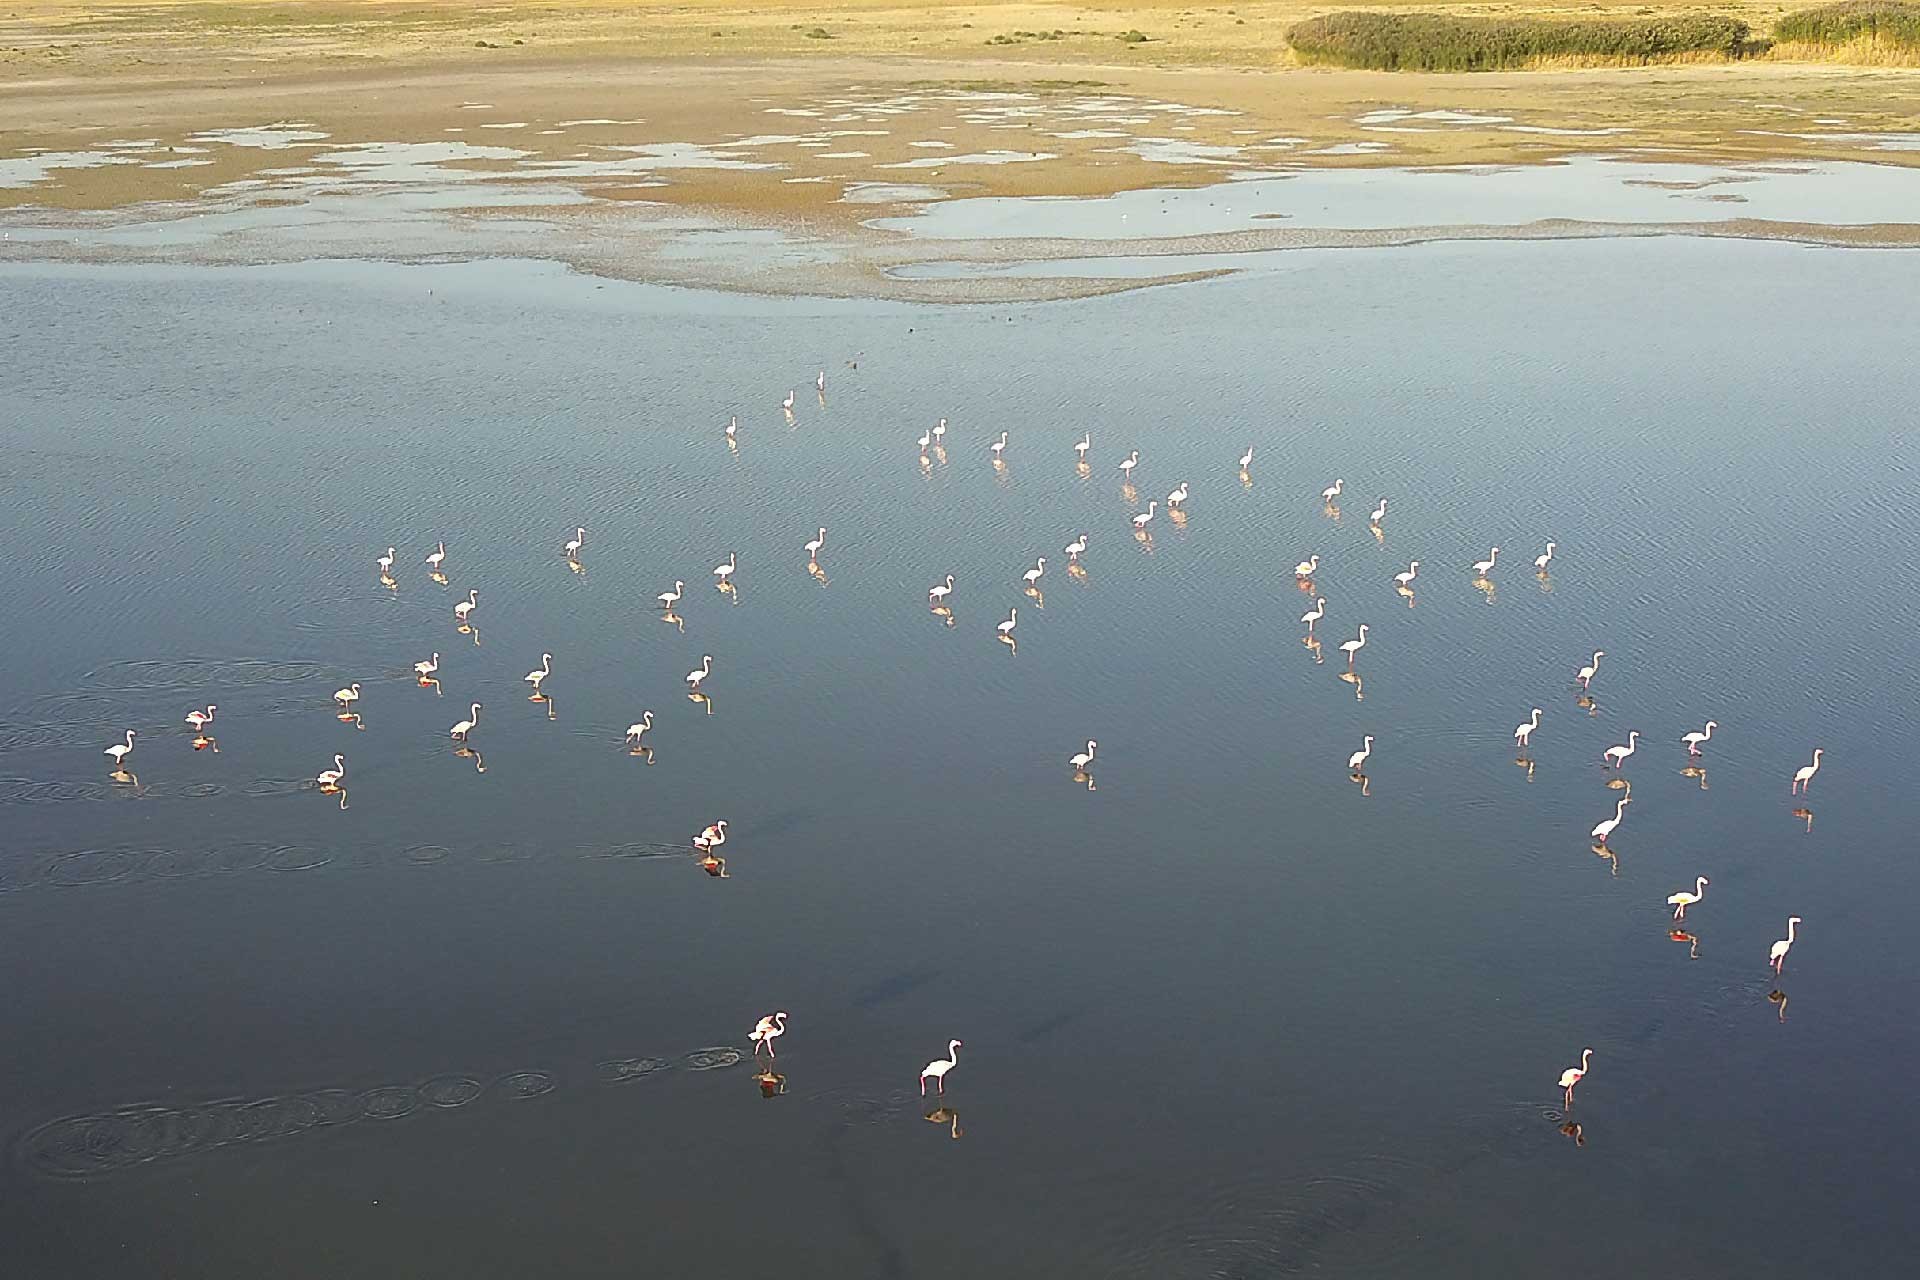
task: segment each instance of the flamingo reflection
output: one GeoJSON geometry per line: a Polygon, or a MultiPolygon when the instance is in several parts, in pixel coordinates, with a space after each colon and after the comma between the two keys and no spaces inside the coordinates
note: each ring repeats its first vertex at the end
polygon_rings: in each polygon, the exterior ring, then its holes
{"type": "Polygon", "coordinates": [[[923,1119],[930,1123],[949,1125],[949,1138],[956,1139],[963,1137],[963,1132],[959,1123],[959,1115],[956,1109],[940,1106],[924,1114],[923,1119]]]}

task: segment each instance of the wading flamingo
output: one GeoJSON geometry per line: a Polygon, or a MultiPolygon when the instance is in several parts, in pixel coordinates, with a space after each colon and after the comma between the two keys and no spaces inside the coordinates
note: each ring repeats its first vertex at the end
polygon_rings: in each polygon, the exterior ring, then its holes
{"type": "Polygon", "coordinates": [[[361,686],[359,682],[354,682],[347,687],[334,691],[333,698],[344,710],[350,710],[353,704],[360,700],[361,694],[361,686]]]}
{"type": "Polygon", "coordinates": [[[415,663],[413,668],[421,682],[431,679],[437,671],[439,666],[439,655],[436,650],[428,660],[415,663]]]}
{"type": "Polygon", "coordinates": [[[1077,462],[1085,464],[1086,455],[1090,447],[1090,432],[1085,432],[1081,441],[1077,442],[1074,447],[1077,455],[1077,462]]]}
{"type": "Polygon", "coordinates": [[[1316,598],[1315,606],[1301,615],[1300,621],[1307,623],[1309,634],[1313,632],[1315,624],[1325,616],[1325,597],[1316,598]]]}
{"type": "Polygon", "coordinates": [[[1377,526],[1381,523],[1387,510],[1387,499],[1383,496],[1379,501],[1378,505],[1370,514],[1370,524],[1377,526]]]}
{"type": "Polygon", "coordinates": [[[1239,460],[1239,468],[1243,473],[1249,469],[1254,456],[1254,447],[1250,445],[1239,460]]]}
{"type": "Polygon", "coordinates": [[[1317,570],[1320,558],[1316,552],[1306,560],[1297,563],[1294,571],[1298,579],[1311,579],[1317,570]]]}
{"type": "Polygon", "coordinates": [[[1087,533],[1082,533],[1075,541],[1067,545],[1064,549],[1069,556],[1071,563],[1077,563],[1080,555],[1087,549],[1088,537],[1087,533]]]}
{"type": "Polygon", "coordinates": [[[1002,460],[1007,446],[1009,436],[1007,431],[1003,430],[998,441],[989,446],[994,461],[998,462],[1002,460]]]}
{"type": "Polygon", "coordinates": [[[711,824],[693,838],[692,843],[695,849],[704,853],[724,844],[727,839],[728,820],[723,819],[711,824]]]}
{"type": "Polygon", "coordinates": [[[1157,500],[1150,500],[1149,507],[1146,512],[1132,517],[1133,524],[1137,531],[1145,531],[1152,520],[1158,505],[1157,500]]]}
{"type": "Polygon", "coordinates": [[[389,576],[395,560],[395,548],[390,546],[384,555],[377,558],[376,563],[383,578],[389,576]]]}
{"type": "Polygon", "coordinates": [[[1182,481],[1176,488],[1167,495],[1166,504],[1170,511],[1183,505],[1188,497],[1188,482],[1182,481]]]}
{"type": "Polygon", "coordinates": [[[337,754],[333,757],[334,768],[330,770],[324,770],[316,776],[316,781],[322,790],[329,790],[336,789],[345,775],[343,755],[337,754]]]}
{"type": "Polygon", "coordinates": [[[1711,739],[1713,732],[1717,726],[1717,721],[1710,720],[1705,723],[1704,731],[1696,731],[1685,734],[1681,740],[1688,748],[1690,756],[1701,756],[1700,746],[1711,739]]]}
{"type": "Polygon", "coordinates": [[[1628,744],[1610,746],[1603,754],[1603,766],[1619,767],[1624,765],[1624,761],[1637,750],[1638,730],[1630,731],[1628,744]]]}
{"type": "Polygon", "coordinates": [[[477,605],[477,590],[470,590],[468,600],[456,604],[454,610],[457,621],[463,624],[467,622],[472,611],[477,605]]]}
{"type": "Polygon", "coordinates": [[[641,720],[629,726],[626,732],[626,740],[633,749],[638,750],[641,746],[644,735],[652,728],[654,716],[652,710],[645,710],[642,714],[641,720]]]}
{"type": "Polygon", "coordinates": [[[1027,589],[1037,591],[1040,579],[1044,576],[1046,561],[1046,557],[1038,557],[1035,567],[1025,572],[1022,576],[1027,589]]]}
{"type": "Polygon", "coordinates": [[[1351,754],[1349,760],[1349,766],[1350,772],[1359,773],[1370,756],[1372,744],[1374,740],[1373,735],[1368,735],[1363,738],[1363,748],[1351,754]]]}
{"type": "Polygon", "coordinates": [[[685,679],[691,690],[697,693],[704,679],[711,674],[713,663],[712,655],[703,655],[701,666],[686,674],[685,679]]]}
{"type": "Polygon", "coordinates": [[[1531,734],[1539,725],[1542,714],[1542,709],[1536,707],[1532,709],[1530,721],[1516,727],[1513,736],[1518,747],[1523,750],[1529,746],[1531,734]]]}
{"type": "Polygon", "coordinates": [[[785,1033],[788,1014],[783,1010],[759,1019],[754,1029],[749,1035],[749,1039],[755,1043],[753,1051],[756,1056],[761,1047],[765,1047],[770,1058],[776,1056],[773,1044],[774,1040],[785,1033]]]}
{"type": "Polygon", "coordinates": [[[530,683],[533,687],[534,695],[539,696],[544,681],[551,673],[551,664],[552,654],[543,652],[541,667],[531,671],[523,677],[524,682],[530,683]]]}
{"type": "Polygon", "coordinates": [[[1605,655],[1604,651],[1594,651],[1590,663],[1579,669],[1576,677],[1579,681],[1583,690],[1589,687],[1591,680],[1596,674],[1600,659],[1605,655]]]}
{"type": "Polygon", "coordinates": [[[671,612],[673,608],[683,596],[685,584],[683,580],[676,580],[671,590],[657,594],[656,598],[667,612],[671,612]]]}
{"type": "Polygon", "coordinates": [[[1782,969],[1783,964],[1795,940],[1797,924],[1801,922],[1802,917],[1794,916],[1788,919],[1788,936],[1784,939],[1776,941],[1770,948],[1769,961],[1778,977],[1782,969]]]}
{"type": "Polygon", "coordinates": [[[1131,484],[1132,473],[1137,466],[1140,452],[1136,449],[1131,451],[1128,457],[1118,465],[1123,474],[1123,483],[1131,484]]]}
{"type": "Polygon", "coordinates": [[[444,541],[440,541],[435,552],[429,554],[426,558],[426,562],[429,566],[432,573],[440,573],[446,557],[446,551],[444,541]]]}
{"type": "Polygon", "coordinates": [[[1813,754],[1812,763],[1798,770],[1794,775],[1790,793],[1796,790],[1804,794],[1807,790],[1811,781],[1819,770],[1823,753],[1823,749],[1816,748],[1813,754]]]}
{"type": "Polygon", "coordinates": [[[585,527],[577,527],[573,538],[566,543],[563,548],[563,555],[569,559],[576,559],[584,544],[585,527]]]}
{"type": "Polygon", "coordinates": [[[724,586],[729,585],[733,574],[737,568],[737,553],[730,551],[728,561],[715,567],[712,572],[719,581],[719,585],[724,586]]]}
{"type": "Polygon", "coordinates": [[[1588,1063],[1593,1052],[1592,1048],[1584,1048],[1580,1066],[1567,1068],[1560,1077],[1559,1086],[1564,1090],[1566,1106],[1570,1108],[1573,1103],[1573,1090],[1581,1081],[1586,1073],[1588,1063]]]}
{"type": "Polygon", "coordinates": [[[1344,479],[1337,479],[1333,484],[1322,491],[1321,496],[1328,505],[1332,505],[1344,490],[1344,479]]]}
{"type": "Polygon", "coordinates": [[[929,1062],[920,1074],[920,1093],[924,1096],[925,1080],[930,1077],[936,1079],[937,1093],[944,1094],[944,1076],[957,1065],[957,1049],[963,1045],[959,1039],[952,1039],[949,1044],[949,1053],[947,1059],[937,1059],[929,1062]]]}
{"type": "Polygon", "coordinates": [[[1681,891],[1669,896],[1666,901],[1668,905],[1674,906],[1673,918],[1677,921],[1684,920],[1688,907],[1701,901],[1704,895],[1704,888],[1710,881],[1706,876],[1698,876],[1696,880],[1696,888],[1693,892],[1681,891]]]}
{"type": "Polygon", "coordinates": [[[122,766],[126,757],[132,751],[136,734],[136,730],[130,729],[125,732],[125,740],[123,744],[117,744],[104,750],[102,753],[110,757],[116,770],[122,766]]]}
{"type": "Polygon", "coordinates": [[[808,541],[803,548],[809,556],[809,563],[816,561],[818,551],[824,547],[824,536],[826,531],[824,527],[819,527],[815,539],[808,541]]]}
{"type": "Polygon", "coordinates": [[[1493,546],[1490,551],[1489,557],[1483,560],[1475,562],[1472,567],[1477,579],[1485,579],[1495,565],[1500,550],[1497,546],[1493,546]]]}
{"type": "Polygon", "coordinates": [[[1549,541],[1543,554],[1535,558],[1534,562],[1537,572],[1545,574],[1552,559],[1557,544],[1549,541]]]}
{"type": "Polygon", "coordinates": [[[949,574],[945,576],[944,584],[938,584],[930,588],[928,592],[930,607],[939,607],[954,590],[954,575],[949,574]]]}
{"type": "Polygon", "coordinates": [[[1088,739],[1085,750],[1072,756],[1069,761],[1071,767],[1077,772],[1084,772],[1093,761],[1097,748],[1096,740],[1088,739]]]}
{"type": "Polygon", "coordinates": [[[1338,647],[1348,655],[1349,668],[1351,669],[1358,651],[1366,645],[1369,628],[1367,624],[1360,624],[1358,637],[1354,640],[1344,642],[1338,647]]]}
{"type": "Polygon", "coordinates": [[[997,630],[1001,638],[1011,639],[1017,620],[1017,607],[1010,607],[1009,618],[997,625],[997,630]]]}
{"type": "Polygon", "coordinates": [[[1617,803],[1615,816],[1596,825],[1591,834],[1599,844],[1604,845],[1609,837],[1622,821],[1624,809],[1631,799],[1630,795],[1622,797],[1617,803]]]}
{"type": "Polygon", "coordinates": [[[210,704],[202,711],[190,711],[184,718],[185,722],[197,732],[203,730],[205,726],[213,721],[216,709],[216,705],[210,704]]]}
{"type": "Polygon", "coordinates": [[[1394,580],[1397,586],[1404,589],[1410,589],[1416,577],[1419,564],[1419,560],[1412,560],[1408,570],[1394,576],[1394,580]]]}
{"type": "Polygon", "coordinates": [[[476,702],[471,704],[469,717],[458,722],[450,728],[450,737],[457,741],[465,742],[471,731],[477,726],[478,714],[482,705],[476,702]]]}

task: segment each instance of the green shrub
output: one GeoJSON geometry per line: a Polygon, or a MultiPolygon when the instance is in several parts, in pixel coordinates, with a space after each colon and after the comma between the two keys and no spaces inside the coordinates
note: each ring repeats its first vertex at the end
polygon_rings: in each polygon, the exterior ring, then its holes
{"type": "Polygon", "coordinates": [[[1716,53],[1735,58],[1745,49],[1751,31],[1745,22],[1719,15],[1678,15],[1660,18],[1595,20],[1459,18],[1433,14],[1343,12],[1307,20],[1290,26],[1286,37],[1304,61],[1367,69],[1446,71],[1474,71],[1521,67],[1540,59],[1569,58],[1647,62],[1688,53],[1716,53]]]}
{"type": "Polygon", "coordinates": [[[1778,41],[1840,45],[1860,38],[1920,49],[1920,5],[1881,0],[1845,0],[1837,3],[1786,14],[1775,24],[1774,35],[1778,41]]]}

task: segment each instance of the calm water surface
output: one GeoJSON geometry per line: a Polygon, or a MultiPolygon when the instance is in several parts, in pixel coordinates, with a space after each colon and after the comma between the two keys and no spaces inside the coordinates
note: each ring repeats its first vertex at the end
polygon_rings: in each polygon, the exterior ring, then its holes
{"type": "Polygon", "coordinates": [[[0,691],[1,1232],[23,1276],[524,1275],[1112,1276],[1887,1275],[1918,1244],[1906,1063],[1914,1055],[1911,822],[1916,575],[1912,554],[1920,255],[1665,239],[1300,253],[1239,279],[1018,309],[770,301],[616,286],[519,263],[235,270],[7,268],[0,317],[7,655],[0,691]],[[1636,728],[1635,801],[1605,860],[1585,834],[1614,808],[1599,754],[1636,728]],[[784,1097],[760,1098],[744,1033],[769,1009],[789,1009],[784,1097]],[[947,1097],[963,1136],[925,1119],[914,1073],[954,1035],[967,1041],[947,1097]],[[1293,562],[1320,553],[1326,650],[1303,646],[1293,562]],[[715,817],[731,819],[728,880],[702,875],[684,841],[715,817]],[[1137,543],[1128,517],[1184,479],[1190,516],[1137,543]],[[1677,943],[1663,899],[1700,873],[1711,888],[1677,943]],[[1570,1141],[1554,1080],[1593,1045],[1570,1141]],[[1807,922],[1777,990],[1764,958],[1790,913],[1807,922]],[[100,751],[130,726],[138,786],[112,782],[100,751]],[[349,806],[296,785],[346,754],[349,806]],[[1828,751],[1802,818],[1786,784],[1817,744],[1828,751]],[[453,755],[446,728],[479,700],[478,759],[453,755]],[[181,716],[211,700],[219,751],[194,751],[181,716]],[[1696,777],[1676,739],[1711,717],[1721,726],[1696,777]],[[1508,736],[1533,704],[1545,711],[1527,770],[1508,736]],[[1092,792],[1063,763],[1087,736],[1102,743],[1092,792]],[[655,759],[630,756],[620,734],[651,707],[655,759]],[[947,456],[921,465],[913,437],[947,415],[947,456]],[[688,702],[680,676],[714,654],[709,706],[688,702]],[[927,612],[925,588],[954,573],[954,626],[927,612]],[[337,720],[327,694],[361,680],[362,725],[337,720]],[[1594,648],[1608,651],[1587,709],[1570,677],[1594,648]],[[1043,604],[1017,591],[1034,556],[1049,557],[1043,604]],[[651,603],[682,577],[684,633],[651,603]],[[1351,684],[1335,645],[1372,625],[1351,684]],[[550,706],[519,680],[551,650],[550,706]],[[578,574],[558,554],[576,523],[590,530],[578,574]],[[450,609],[473,587],[477,636],[457,633],[450,609]],[[1086,575],[1066,575],[1061,547],[1086,531],[1086,575]],[[708,575],[733,550],[741,565],[731,599],[708,575]],[[409,675],[438,649],[444,697],[409,675]],[[1344,759],[1377,735],[1364,791],[1344,759]],[[446,586],[421,563],[440,537],[450,546],[446,586]],[[374,556],[398,546],[397,587],[377,583],[374,556]],[[821,583],[800,546],[826,524],[821,583]],[[1467,568],[1501,545],[1491,593],[1467,568]],[[1390,576],[1421,559],[1412,608],[1390,576]],[[1137,502],[1114,468],[1141,449],[1137,502]],[[1560,548],[1547,582],[1529,563],[1549,538],[1560,548]],[[992,629],[1018,603],[1017,652],[992,629]],[[1337,522],[1314,495],[1348,481],[1337,522]]]}

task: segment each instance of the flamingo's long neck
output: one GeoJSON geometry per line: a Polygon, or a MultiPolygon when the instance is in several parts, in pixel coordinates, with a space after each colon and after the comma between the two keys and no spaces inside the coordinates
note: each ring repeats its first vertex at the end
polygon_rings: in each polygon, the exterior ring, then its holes
{"type": "Polygon", "coordinates": [[[1794,942],[1797,926],[1797,922],[1790,919],[1787,940],[1790,946],[1794,942]]]}

